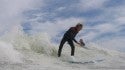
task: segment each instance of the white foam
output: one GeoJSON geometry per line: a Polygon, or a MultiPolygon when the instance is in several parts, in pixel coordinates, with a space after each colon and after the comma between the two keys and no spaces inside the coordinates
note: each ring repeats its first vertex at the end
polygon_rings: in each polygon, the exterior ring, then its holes
{"type": "Polygon", "coordinates": [[[3,42],[0,41],[0,62],[2,60],[3,61],[16,62],[21,62],[21,58],[20,60],[21,54],[15,50],[14,49],[12,44],[3,42]]]}
{"type": "Polygon", "coordinates": [[[87,69],[99,67],[108,68],[108,65],[110,68],[114,68],[119,69],[120,67],[124,68],[125,62],[124,63],[125,57],[125,55],[123,55],[119,52],[111,50],[106,49],[99,47],[99,45],[91,43],[85,46],[89,49],[86,49],[79,47],[76,45],[75,54],[75,59],[80,62],[94,61],[99,60],[104,60],[100,63],[93,64],[93,66],[87,65],[74,65],[67,62],[71,60],[70,56],[71,52],[71,47],[67,44],[64,45],[62,52],[62,55],[59,59],[57,56],[58,45],[53,45],[55,44],[51,43],[50,37],[46,34],[48,33],[42,33],[31,35],[30,36],[23,33],[19,25],[19,29],[17,25],[10,34],[4,35],[4,37],[1,37],[0,42],[0,62],[7,62],[11,63],[7,65],[9,65],[9,67],[5,67],[7,66],[3,64],[0,64],[0,69],[1,67],[2,69],[1,65],[3,65],[5,68],[1,70],[17,70],[18,67],[21,70],[37,70],[44,69],[50,70],[48,69],[55,70],[55,69],[62,70],[67,69],[69,70],[73,68],[73,70],[87,69]],[[15,63],[19,63],[20,61],[21,65],[14,65],[13,62],[15,63]],[[12,66],[16,68],[15,69],[13,68],[12,67],[12,66]],[[120,60],[117,60],[118,58],[120,60]],[[22,61],[24,63],[21,63],[22,61]],[[115,59],[116,57],[117,59],[115,59]],[[117,63],[119,64],[116,64],[117,63]]]}
{"type": "MultiPolygon", "coordinates": [[[[70,55],[71,51],[71,47],[67,44],[64,45],[62,52],[62,55],[59,59],[57,56],[58,45],[53,45],[55,44],[51,43],[50,39],[47,35],[46,33],[39,33],[41,34],[33,35],[29,36],[24,34],[18,34],[14,36],[16,37],[11,38],[12,42],[8,40],[4,40],[5,36],[3,39],[0,39],[5,41],[0,41],[0,62],[13,62],[11,63],[15,62],[15,63],[23,61],[22,65],[21,66],[19,65],[8,64],[10,67],[4,69],[15,70],[17,69],[11,68],[11,66],[15,66],[13,67],[18,68],[20,67],[21,70],[31,70],[38,69],[36,70],[43,69],[50,69],[54,70],[57,68],[58,70],[71,69],[75,70],[86,69],[86,70],[92,67],[93,68],[99,67],[103,67],[105,68],[109,66],[110,68],[114,68],[113,67],[118,69],[120,67],[124,66],[125,62],[124,63],[125,58],[123,54],[122,56],[121,53],[111,50],[109,50],[102,48],[97,45],[93,44],[89,44],[87,47],[89,48],[87,49],[86,49],[76,46],[75,55],[75,59],[80,62],[94,61],[99,60],[103,60],[100,62],[98,62],[94,64],[91,66],[89,64],[83,65],[75,65],[68,63],[71,60],[70,55]],[[22,55],[23,57],[23,59],[19,56],[22,55]],[[117,60],[118,58],[120,60],[117,60]],[[116,57],[117,59],[115,59],[116,57]],[[117,63],[119,64],[116,64],[117,63]]],[[[4,64],[0,64],[1,65],[5,66],[6,67],[4,64]]],[[[10,39],[9,37],[8,39],[10,39]]],[[[0,68],[2,68],[1,66],[0,68]]]]}

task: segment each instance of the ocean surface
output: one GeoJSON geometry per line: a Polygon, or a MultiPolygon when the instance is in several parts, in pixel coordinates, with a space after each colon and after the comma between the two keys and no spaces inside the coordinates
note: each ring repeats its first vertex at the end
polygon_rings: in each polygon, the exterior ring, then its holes
{"type": "Polygon", "coordinates": [[[65,44],[62,51],[62,55],[59,59],[57,56],[58,45],[52,43],[45,33],[41,33],[34,35],[30,35],[30,36],[23,33],[18,33],[20,34],[9,36],[11,35],[7,35],[0,38],[0,70],[94,70],[125,70],[125,54],[120,52],[103,48],[99,47],[97,44],[91,43],[87,44],[87,46],[86,46],[88,49],[80,47],[81,46],[76,45],[75,54],[75,58],[76,62],[73,63],[72,64],[70,55],[71,49],[69,45],[65,44]]]}

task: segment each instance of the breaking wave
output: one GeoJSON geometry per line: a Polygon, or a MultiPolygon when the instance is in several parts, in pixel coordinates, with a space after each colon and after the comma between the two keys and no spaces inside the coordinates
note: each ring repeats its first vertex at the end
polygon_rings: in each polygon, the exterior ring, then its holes
{"type": "MultiPolygon", "coordinates": [[[[58,45],[52,43],[50,39],[46,33],[41,33],[34,35],[28,35],[22,32],[20,33],[15,34],[17,35],[11,36],[6,35],[3,37],[1,37],[0,42],[0,68],[4,70],[6,69],[6,66],[4,65],[8,65],[8,69],[17,70],[14,68],[12,68],[13,66],[20,69],[27,70],[34,67],[35,69],[38,65],[38,69],[40,69],[42,64],[42,68],[49,69],[49,68],[46,68],[46,65],[48,65],[50,66],[50,69],[54,67],[52,66],[58,65],[56,66],[60,65],[59,68],[61,70],[62,66],[65,66],[62,64],[70,65],[68,66],[69,68],[73,66],[66,63],[71,60],[70,59],[70,54],[71,50],[70,46],[66,44],[64,45],[61,58],[58,58],[57,55],[58,45]],[[36,66],[33,65],[35,64],[36,66]]],[[[119,52],[102,48],[97,45],[93,43],[88,43],[86,47],[89,49],[87,49],[83,48],[77,45],[74,46],[76,46],[75,53],[75,57],[78,61],[82,62],[94,60],[103,60],[103,62],[99,65],[97,65],[97,66],[98,68],[102,66],[107,67],[107,63],[109,65],[115,63],[121,64],[119,65],[115,68],[119,68],[122,67],[122,69],[124,68],[123,65],[124,67],[125,62],[122,60],[125,60],[125,58],[124,54],[119,52]],[[117,59],[114,59],[115,58],[117,59]],[[117,60],[118,59],[120,60],[117,60]]],[[[108,68],[114,68],[115,65],[112,66],[108,68]]],[[[82,68],[87,68],[85,67],[79,67],[82,68]]],[[[95,67],[91,67],[93,68],[97,67],[94,65],[95,67]]]]}

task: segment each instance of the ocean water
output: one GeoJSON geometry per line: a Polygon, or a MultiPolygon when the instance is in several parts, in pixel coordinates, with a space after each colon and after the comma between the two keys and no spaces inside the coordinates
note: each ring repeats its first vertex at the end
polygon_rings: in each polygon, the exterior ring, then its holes
{"type": "Polygon", "coordinates": [[[34,35],[30,35],[30,36],[23,33],[18,33],[14,36],[6,35],[0,38],[0,70],[94,70],[125,70],[125,54],[117,51],[105,49],[100,47],[96,44],[92,43],[90,43],[85,47],[88,47],[88,49],[83,48],[78,46],[79,45],[74,45],[76,46],[75,53],[75,57],[76,63],[72,63],[70,62],[71,60],[70,53],[71,49],[69,45],[65,44],[63,48],[62,55],[59,59],[57,56],[58,45],[52,43],[46,33],[41,33],[34,35]],[[79,63],[80,62],[82,63],[79,63]]]}
{"type": "MultiPolygon", "coordinates": [[[[51,30],[51,25],[55,27],[55,26],[48,21],[46,21],[47,26],[49,26],[47,29],[50,27],[50,29],[46,31],[45,23],[42,23],[42,20],[50,20],[50,18],[54,17],[57,15],[53,13],[59,8],[54,7],[53,9],[56,10],[52,13],[48,12],[52,10],[48,9],[49,7],[44,8],[49,10],[47,12],[41,12],[45,10],[41,8],[45,6],[44,1],[46,0],[0,0],[0,48],[0,70],[125,70],[125,53],[123,53],[116,51],[100,47],[98,44],[90,43],[89,43],[85,46],[89,48],[87,49],[83,48],[78,46],[79,45],[75,45],[76,49],[75,50],[75,62],[73,63],[72,64],[70,55],[71,49],[69,45],[65,44],[63,48],[62,55],[59,59],[57,56],[57,53],[59,44],[55,44],[51,42],[50,38],[47,34],[42,32],[51,32],[48,34],[52,34],[52,36],[56,34],[52,31],[51,30]],[[31,33],[33,35],[28,35],[23,32],[27,30],[29,30],[29,34],[31,33]],[[24,26],[21,25],[25,24],[24,25],[24,26]],[[31,28],[32,30],[30,31],[31,28]]],[[[71,26],[80,21],[83,21],[83,19],[71,17],[66,17],[65,20],[60,19],[60,16],[56,22],[62,23],[59,25],[57,24],[56,28],[52,28],[52,29],[57,30],[61,28],[60,25],[61,25],[63,30],[67,28],[64,26],[71,26]],[[68,25],[63,23],[69,23],[68,25]]],[[[48,3],[47,5],[52,2],[47,1],[48,3]]]]}

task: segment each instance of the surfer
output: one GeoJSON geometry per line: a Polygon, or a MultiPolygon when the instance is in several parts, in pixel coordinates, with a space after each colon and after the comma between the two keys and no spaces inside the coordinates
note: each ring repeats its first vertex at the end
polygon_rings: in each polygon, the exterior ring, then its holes
{"type": "Polygon", "coordinates": [[[68,42],[69,46],[70,44],[71,50],[71,56],[74,56],[75,48],[73,41],[78,44],[81,45],[80,43],[76,41],[75,37],[82,28],[83,26],[83,25],[79,23],[74,27],[69,28],[68,32],[67,30],[63,37],[59,46],[58,53],[58,57],[62,56],[61,55],[61,52],[64,44],[66,43],[64,42],[68,42]]]}

